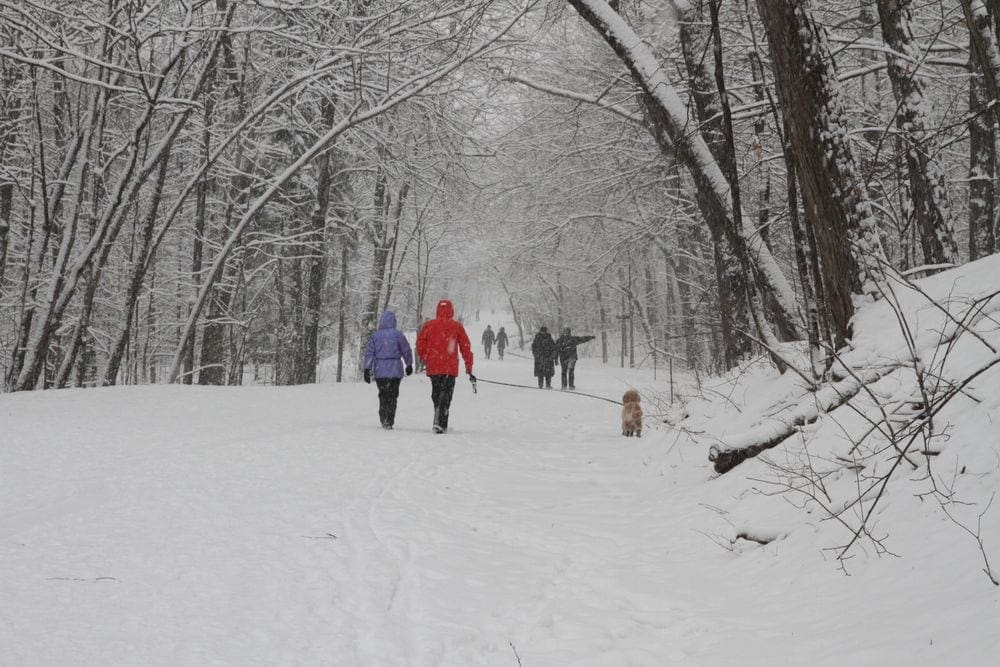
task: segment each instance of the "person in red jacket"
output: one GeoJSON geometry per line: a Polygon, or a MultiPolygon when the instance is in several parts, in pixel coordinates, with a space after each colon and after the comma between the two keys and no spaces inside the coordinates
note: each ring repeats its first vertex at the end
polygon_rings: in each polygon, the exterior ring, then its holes
{"type": "Polygon", "coordinates": [[[438,433],[445,433],[447,429],[450,406],[459,368],[458,357],[459,351],[464,361],[465,369],[471,380],[475,383],[475,377],[472,372],[473,364],[473,356],[469,338],[463,326],[453,319],[454,311],[452,303],[448,300],[442,300],[437,304],[436,318],[425,323],[418,335],[415,350],[426,366],[426,375],[431,379],[434,410],[433,432],[438,433]]]}

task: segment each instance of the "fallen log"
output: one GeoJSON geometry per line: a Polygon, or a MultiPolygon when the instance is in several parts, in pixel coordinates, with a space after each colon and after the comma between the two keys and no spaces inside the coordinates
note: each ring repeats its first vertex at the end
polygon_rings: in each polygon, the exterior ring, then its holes
{"type": "Polygon", "coordinates": [[[901,368],[900,364],[894,363],[879,367],[870,367],[860,372],[819,386],[815,391],[807,391],[783,416],[771,418],[742,433],[725,437],[722,443],[710,446],[709,458],[716,472],[720,474],[727,472],[744,461],[778,445],[799,431],[802,426],[813,423],[822,415],[833,411],[849,402],[867,386],[901,368]]]}

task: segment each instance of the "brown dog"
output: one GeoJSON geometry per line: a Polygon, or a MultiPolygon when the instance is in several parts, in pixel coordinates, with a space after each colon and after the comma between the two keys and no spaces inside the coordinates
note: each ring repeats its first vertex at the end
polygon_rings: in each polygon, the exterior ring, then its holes
{"type": "Polygon", "coordinates": [[[622,421],[622,434],[628,437],[632,436],[641,437],[643,412],[640,403],[640,398],[639,393],[635,390],[628,390],[623,394],[622,421]]]}

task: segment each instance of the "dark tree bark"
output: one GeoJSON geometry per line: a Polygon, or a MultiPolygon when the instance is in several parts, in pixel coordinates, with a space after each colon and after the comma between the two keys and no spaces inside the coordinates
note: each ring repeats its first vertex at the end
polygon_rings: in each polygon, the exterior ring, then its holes
{"type": "Polygon", "coordinates": [[[409,190],[409,184],[404,182],[400,187],[394,199],[387,192],[387,175],[382,171],[376,184],[375,199],[377,217],[371,237],[374,246],[371,281],[362,315],[362,335],[366,336],[375,327],[378,315],[377,310],[386,281],[386,271],[393,242],[390,229],[398,229],[398,225],[409,190]]]}
{"type": "Polygon", "coordinates": [[[854,311],[852,295],[863,292],[877,292],[877,280],[882,274],[882,253],[876,223],[864,184],[859,177],[845,126],[846,114],[825,33],[813,17],[811,2],[807,0],[756,0],[767,34],[786,131],[796,158],[807,222],[815,237],[822,267],[823,286],[834,342],[839,348],[850,336],[850,321],[854,311]]]}
{"type": "Polygon", "coordinates": [[[340,236],[341,251],[338,317],[336,382],[341,383],[343,379],[346,330],[346,316],[348,301],[347,281],[348,277],[349,245],[343,232],[340,236]]]}
{"type": "Polygon", "coordinates": [[[948,204],[947,179],[936,158],[938,148],[929,124],[926,93],[923,81],[915,74],[922,55],[913,38],[911,0],[877,0],[883,38],[891,50],[887,51],[888,72],[896,100],[896,124],[903,146],[915,218],[925,264],[959,263],[958,250],[948,204]]]}
{"type": "MultiPolygon", "coordinates": [[[[340,166],[334,164],[334,154],[330,152],[319,157],[317,169],[316,202],[310,218],[311,241],[314,246],[313,255],[307,259],[308,267],[306,281],[306,290],[299,383],[314,383],[316,379],[316,370],[319,358],[319,322],[328,263],[326,235],[327,229],[327,219],[331,203],[331,193],[339,199],[343,196],[342,188],[333,189],[333,169],[340,166]]],[[[326,125],[332,125],[334,121],[334,109],[332,103],[327,103],[323,114],[326,125]]]]}
{"type": "MultiPolygon", "coordinates": [[[[212,179],[207,175],[196,185],[195,196],[195,209],[191,267],[193,289],[196,293],[200,285],[203,262],[205,235],[208,229],[208,196],[212,188],[212,179]]],[[[211,154],[211,129],[213,121],[214,95],[207,95],[203,110],[202,146],[202,161],[209,161],[211,154]]],[[[184,375],[182,380],[183,384],[192,384],[194,380],[195,351],[196,345],[191,343],[186,352],[183,369],[184,375]]],[[[209,75],[210,86],[215,76],[214,63],[209,75]]]]}
{"type": "Polygon", "coordinates": [[[368,291],[361,314],[361,334],[364,338],[374,329],[377,321],[377,308],[380,300],[388,251],[388,244],[386,239],[388,226],[387,217],[388,208],[391,197],[387,192],[387,175],[380,164],[376,172],[376,178],[373,193],[373,217],[369,230],[369,235],[374,247],[371,274],[368,291]]]}
{"type": "MultiPolygon", "coordinates": [[[[20,112],[20,100],[14,91],[19,79],[19,68],[8,68],[6,63],[0,63],[0,83],[6,92],[0,103],[0,164],[7,164],[17,140],[17,131],[20,112]]],[[[6,271],[9,243],[9,234],[13,205],[14,181],[0,181],[0,289],[2,289],[6,271]]]]}
{"type": "MultiPolygon", "coordinates": [[[[708,64],[712,53],[709,37],[710,33],[700,0],[694,0],[686,11],[680,12],[679,31],[681,45],[697,122],[713,156],[728,179],[735,171],[735,157],[726,136],[720,94],[714,75],[708,64]]],[[[721,337],[723,342],[724,368],[733,368],[752,348],[752,340],[741,333],[752,329],[747,293],[751,276],[737,255],[737,250],[725,229],[727,221],[716,214],[706,197],[699,191],[696,196],[698,206],[707,224],[713,247],[713,255],[718,291],[721,337]]]]}
{"type": "Polygon", "coordinates": [[[986,107],[991,99],[989,95],[977,53],[974,48],[970,50],[970,94],[969,101],[970,119],[968,123],[970,149],[969,172],[969,260],[973,261],[998,251],[995,224],[996,216],[996,202],[995,183],[997,162],[996,143],[996,124],[993,116],[986,107]]]}
{"type": "MultiPolygon", "coordinates": [[[[993,0],[980,1],[974,0],[960,0],[970,34],[972,51],[982,73],[982,82],[987,94],[987,99],[993,101],[1000,100],[1000,2],[993,0]]],[[[995,118],[1000,125],[1000,104],[994,103],[992,109],[995,118]]]]}
{"type": "Polygon", "coordinates": [[[664,69],[627,23],[603,0],[566,0],[598,32],[627,68],[640,91],[640,104],[649,130],[663,153],[673,159],[678,158],[690,171],[706,217],[715,218],[711,224],[720,224],[732,244],[742,272],[754,278],[776,306],[773,318],[780,331],[792,331],[798,338],[801,331],[795,294],[777,263],[755,230],[745,225],[738,226],[732,211],[730,184],[708,148],[700,132],[692,132],[688,120],[677,113],[684,106],[663,73],[664,69]]]}

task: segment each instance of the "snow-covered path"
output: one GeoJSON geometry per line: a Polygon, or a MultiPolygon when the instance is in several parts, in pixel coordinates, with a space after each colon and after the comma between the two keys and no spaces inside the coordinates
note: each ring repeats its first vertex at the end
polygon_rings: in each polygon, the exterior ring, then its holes
{"type": "MultiPolygon", "coordinates": [[[[1000,620],[997,598],[971,566],[947,583],[886,560],[849,579],[825,562],[806,529],[762,548],[727,552],[710,539],[719,501],[744,491],[747,483],[737,478],[712,481],[703,449],[683,452],[665,427],[651,429],[641,441],[618,437],[616,405],[554,392],[481,385],[478,396],[460,379],[447,436],[430,434],[429,384],[424,377],[404,380],[396,431],[384,432],[377,425],[375,388],[359,384],[240,389],[176,387],[119,388],[0,396],[3,441],[0,480],[0,665],[114,664],[527,665],[800,664],[857,664],[906,657],[927,664],[964,655],[973,665],[997,639],[983,635],[985,612],[1000,620]],[[910,595],[931,588],[938,608],[912,609],[910,595]],[[949,608],[941,636],[941,605],[949,608]]],[[[627,377],[586,359],[577,379],[581,389],[617,398],[627,377]]],[[[480,377],[531,383],[528,361],[477,361],[480,377]]]]}

